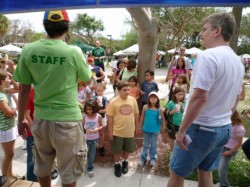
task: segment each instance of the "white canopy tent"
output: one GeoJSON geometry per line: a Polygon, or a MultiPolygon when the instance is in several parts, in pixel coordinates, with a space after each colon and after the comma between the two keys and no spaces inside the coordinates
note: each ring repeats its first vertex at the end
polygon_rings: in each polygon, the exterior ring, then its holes
{"type": "Polygon", "coordinates": [[[244,54],[239,56],[242,58],[250,58],[250,54],[244,54]]]}
{"type": "Polygon", "coordinates": [[[173,54],[178,51],[176,48],[172,48],[174,49],[171,49],[167,51],[169,54],[173,54]]]}
{"type": "Polygon", "coordinates": [[[115,56],[119,56],[124,54],[122,50],[119,51],[113,54],[115,56]]]}
{"type": "Polygon", "coordinates": [[[16,54],[20,54],[22,52],[22,48],[17,47],[11,44],[8,44],[8,45],[0,47],[0,52],[15,55],[16,54]]]}
{"type": "Polygon", "coordinates": [[[190,55],[194,54],[198,54],[202,52],[204,52],[200,49],[195,47],[191,47],[193,48],[188,49],[187,48],[185,53],[190,55]]]}
{"type": "Polygon", "coordinates": [[[139,45],[137,44],[135,44],[126,49],[122,51],[124,53],[122,54],[129,55],[134,55],[138,53],[139,51],[139,45]]]}
{"type": "MultiPolygon", "coordinates": [[[[186,49],[185,54],[189,55],[194,54],[198,54],[202,52],[202,50],[198,48],[194,47],[193,47],[189,49],[186,49]]],[[[169,54],[175,54],[173,53],[178,52],[178,49],[174,48],[167,51],[169,54]]]]}
{"type": "Polygon", "coordinates": [[[158,50],[158,55],[165,55],[165,52],[163,51],[158,50]]]}

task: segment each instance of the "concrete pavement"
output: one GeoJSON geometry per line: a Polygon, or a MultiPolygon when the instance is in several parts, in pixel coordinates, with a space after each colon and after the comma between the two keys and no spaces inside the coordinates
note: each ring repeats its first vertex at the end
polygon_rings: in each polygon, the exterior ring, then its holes
{"type": "MultiPolygon", "coordinates": [[[[77,187],[118,187],[116,186],[123,187],[131,186],[134,187],[150,187],[154,186],[157,187],[161,187],[166,186],[169,177],[157,176],[149,173],[145,173],[141,168],[134,167],[130,168],[129,172],[125,175],[123,175],[119,178],[115,177],[114,174],[113,167],[107,166],[101,166],[95,163],[95,170],[94,178],[90,178],[86,175],[83,175],[77,183],[77,187]]],[[[15,150],[15,154],[13,162],[13,171],[20,175],[26,175],[26,159],[27,155],[26,150],[22,150],[23,139],[19,136],[16,141],[15,150]]],[[[192,187],[197,186],[197,181],[191,181],[185,180],[185,184],[184,187],[192,187]]],[[[62,184],[59,176],[58,178],[52,181],[52,185],[59,186],[62,184]]],[[[3,154],[2,149],[0,149],[0,160],[2,160],[3,154]]]]}
{"type": "MultiPolygon", "coordinates": [[[[83,175],[77,183],[77,187],[93,187],[91,186],[100,187],[112,187],[114,186],[125,187],[129,186],[136,187],[166,186],[168,177],[156,176],[156,175],[144,172],[141,168],[134,167],[130,169],[128,173],[119,178],[115,177],[114,174],[113,167],[107,166],[101,166],[96,164],[94,178],[90,178],[86,175],[83,175]]],[[[13,171],[20,175],[26,175],[26,159],[27,155],[26,150],[22,150],[23,139],[19,136],[16,141],[15,150],[15,154],[13,162],[13,171]]],[[[161,99],[166,99],[168,92],[168,87],[166,83],[164,84],[160,82],[165,79],[167,70],[166,67],[162,69],[156,69],[155,74],[155,78],[158,84],[160,90],[159,95],[161,99]]],[[[105,91],[105,95],[108,99],[114,96],[114,92],[113,94],[112,84],[108,82],[107,88],[105,91]]],[[[191,181],[185,180],[185,187],[190,187],[197,186],[197,181],[191,181]]],[[[60,186],[61,182],[60,177],[52,181],[52,185],[60,186]]],[[[2,160],[3,154],[2,148],[0,151],[0,160],[2,160]]],[[[111,70],[107,68],[107,74],[111,70]]]]}

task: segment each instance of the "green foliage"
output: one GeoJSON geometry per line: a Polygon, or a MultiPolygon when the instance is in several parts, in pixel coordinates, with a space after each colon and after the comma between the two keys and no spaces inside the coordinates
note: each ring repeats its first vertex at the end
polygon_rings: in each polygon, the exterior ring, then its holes
{"type": "Polygon", "coordinates": [[[32,29],[32,25],[29,23],[25,22],[22,20],[12,20],[10,23],[10,29],[8,33],[5,38],[5,43],[11,43],[15,42],[19,43],[29,43],[35,41],[39,39],[44,38],[45,34],[43,33],[36,32],[32,29]]]}
{"type": "Polygon", "coordinates": [[[248,43],[244,43],[237,47],[237,53],[238,55],[245,54],[250,54],[250,43],[249,45],[250,40],[248,43]]]}
{"type": "MultiPolygon", "coordinates": [[[[239,108],[237,109],[241,112],[245,109],[250,108],[250,85],[246,85],[245,88],[245,99],[244,101],[240,101],[237,108],[239,108]]],[[[244,82],[246,82],[249,80],[244,80],[244,82]]]]}
{"type": "Polygon", "coordinates": [[[245,54],[245,53],[249,54],[250,52],[250,13],[247,13],[249,14],[243,16],[241,21],[240,34],[239,32],[240,40],[239,38],[240,44],[241,45],[237,47],[237,52],[240,56],[240,54],[245,54]]]}
{"type": "Polygon", "coordinates": [[[1,14],[0,15],[0,43],[4,43],[3,40],[4,36],[5,36],[9,29],[10,23],[7,17],[1,14]]]}
{"type": "Polygon", "coordinates": [[[198,7],[194,8],[192,7],[184,8],[180,7],[174,8],[169,8],[163,7],[165,8],[153,8],[152,11],[154,16],[158,21],[161,27],[161,30],[159,42],[159,48],[163,50],[166,48],[169,49],[185,44],[188,48],[189,47],[197,46],[198,40],[198,33],[200,32],[201,26],[200,24],[202,19],[208,15],[217,11],[217,9],[213,8],[204,8],[198,7]]]}
{"type": "Polygon", "coordinates": [[[94,17],[89,16],[85,13],[83,14],[77,14],[77,16],[74,22],[71,22],[71,25],[70,25],[72,33],[80,38],[84,38],[89,39],[92,44],[93,42],[93,35],[98,31],[103,31],[104,29],[103,22],[100,20],[96,20],[96,18],[94,17]]]}
{"type": "Polygon", "coordinates": [[[124,39],[123,43],[121,47],[124,49],[133,45],[134,44],[138,43],[138,31],[134,28],[132,26],[131,30],[124,35],[123,34],[123,39],[124,39]]]}
{"type": "MultiPolygon", "coordinates": [[[[238,153],[234,159],[231,162],[228,169],[228,179],[230,183],[230,185],[234,186],[245,187],[249,186],[250,182],[250,177],[249,179],[250,173],[250,163],[246,157],[241,149],[240,149],[238,153]]],[[[186,179],[198,181],[198,176],[197,171],[194,171],[192,175],[186,179]]],[[[213,171],[213,175],[214,183],[218,183],[219,180],[217,171],[213,171]]]]}
{"type": "Polygon", "coordinates": [[[241,21],[240,34],[241,35],[242,35],[248,38],[249,41],[250,37],[250,13],[247,13],[249,14],[243,16],[241,21]]]}

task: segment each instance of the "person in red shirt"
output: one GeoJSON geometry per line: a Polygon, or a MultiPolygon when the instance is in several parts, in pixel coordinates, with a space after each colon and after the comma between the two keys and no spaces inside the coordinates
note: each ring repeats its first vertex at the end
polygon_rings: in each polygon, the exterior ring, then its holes
{"type": "MultiPolygon", "coordinates": [[[[34,173],[34,165],[32,148],[34,143],[34,139],[30,130],[27,133],[27,180],[30,181],[37,181],[37,177],[34,173]]],[[[34,117],[34,89],[32,88],[30,92],[28,103],[26,107],[25,113],[25,117],[31,129],[34,117]]],[[[51,178],[54,179],[58,177],[58,172],[56,168],[56,164],[55,163],[51,174],[51,178]]]]}

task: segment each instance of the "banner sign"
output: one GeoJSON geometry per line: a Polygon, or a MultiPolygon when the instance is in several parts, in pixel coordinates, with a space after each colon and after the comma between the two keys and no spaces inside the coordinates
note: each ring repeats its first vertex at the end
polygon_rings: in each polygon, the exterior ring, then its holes
{"type": "Polygon", "coordinates": [[[250,0],[1,0],[0,13],[28,12],[41,11],[52,9],[71,9],[94,8],[99,8],[118,7],[122,8],[129,7],[194,7],[192,6],[199,7],[237,7],[235,6],[250,7],[250,0]]]}

